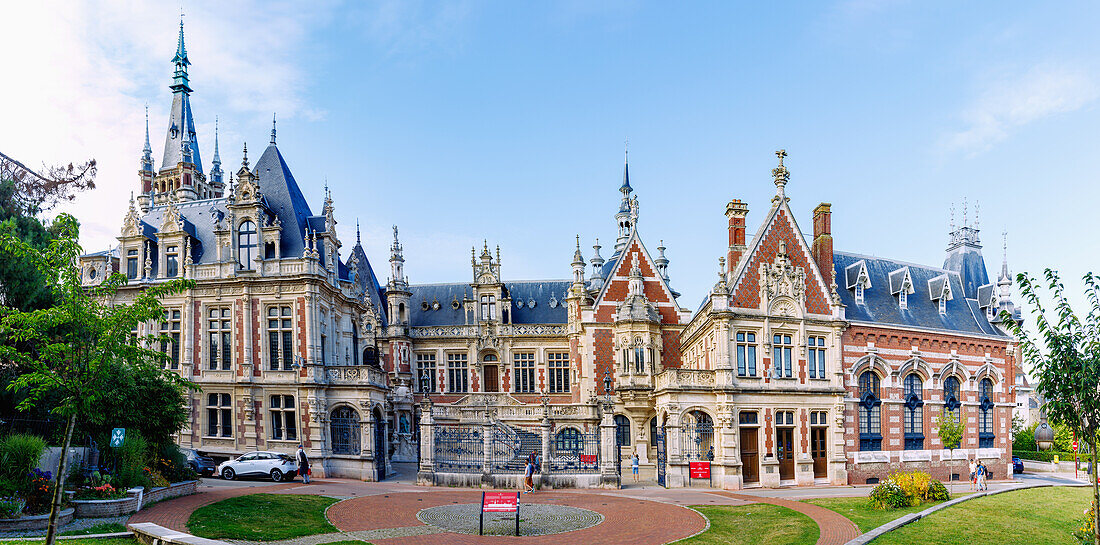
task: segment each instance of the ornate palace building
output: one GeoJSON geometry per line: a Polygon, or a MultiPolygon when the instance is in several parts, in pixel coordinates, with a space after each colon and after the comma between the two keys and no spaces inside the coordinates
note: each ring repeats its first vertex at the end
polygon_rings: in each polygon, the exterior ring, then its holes
{"type": "Polygon", "coordinates": [[[449,284],[410,283],[396,226],[390,251],[388,280],[380,282],[358,238],[346,253],[336,233],[336,208],[329,192],[314,215],[276,142],[274,120],[268,146],[252,164],[244,147],[237,172],[223,172],[216,130],[210,171],[203,170],[191,101],[182,23],[174,63],[173,103],[158,168],[154,162],[147,124],[136,198],[132,198],[115,249],[81,257],[84,281],[91,286],[118,271],[130,280],[117,299],[123,303],[149,285],[181,277],[196,280],[196,288],[166,299],[164,319],[139,328],[138,335],[159,335],[154,345],[168,355],[171,369],[199,385],[190,398],[192,421],[179,435],[180,444],[222,458],[253,450],[290,452],[303,443],[322,475],[378,480],[393,474],[393,463],[414,463],[422,483],[514,486],[529,453],[542,453],[542,482],[552,486],[617,486],[622,460],[637,452],[645,474],[668,486],[689,486],[700,463],[709,468],[709,484],[726,488],[871,482],[904,467],[925,468],[942,477],[961,471],[936,439],[936,420],[945,414],[966,417],[968,433],[955,457],[978,456],[1002,473],[1011,454],[1007,432],[1015,399],[1014,341],[1001,330],[997,310],[1013,312],[1007,263],[997,284],[988,282],[976,225],[955,229],[943,268],[833,251],[830,204],[814,209],[812,238],[800,231],[785,191],[791,177],[782,159],[772,173],[776,190],[754,237],[746,243],[747,203],[734,199],[726,208],[730,244],[720,252],[718,280],[695,312],[681,306],[672,285],[663,240],[651,252],[639,229],[640,208],[625,163],[612,245],[604,259],[598,238],[586,260],[578,235],[572,262],[546,280],[507,281],[500,247],[471,248],[470,277],[449,284]]]}

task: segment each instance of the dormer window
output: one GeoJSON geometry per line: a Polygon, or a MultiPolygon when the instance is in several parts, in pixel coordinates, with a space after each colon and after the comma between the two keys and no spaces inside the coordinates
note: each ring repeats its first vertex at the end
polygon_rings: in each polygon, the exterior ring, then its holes
{"type": "Polygon", "coordinates": [[[241,268],[250,271],[253,267],[253,261],[257,255],[257,233],[255,224],[248,219],[240,224],[238,232],[238,261],[241,268]]]}
{"type": "Polygon", "coordinates": [[[914,292],[912,280],[908,266],[890,272],[888,278],[890,290],[892,295],[896,295],[898,298],[899,309],[903,310],[907,310],[908,306],[908,295],[914,292]]]}
{"type": "Polygon", "coordinates": [[[902,311],[907,309],[907,294],[904,290],[899,293],[899,307],[902,311]]]}
{"type": "Polygon", "coordinates": [[[864,290],[871,288],[871,284],[865,260],[861,260],[846,267],[844,273],[846,284],[846,289],[853,290],[856,305],[864,303],[864,290]]]}
{"type": "Polygon", "coordinates": [[[953,298],[950,281],[948,275],[944,274],[928,280],[930,298],[936,301],[940,314],[945,315],[947,311],[947,301],[953,298]]]}
{"type": "Polygon", "coordinates": [[[480,297],[481,315],[482,320],[493,320],[496,318],[495,307],[495,297],[492,295],[483,295],[480,297]]]}
{"type": "Polygon", "coordinates": [[[176,277],[178,274],[178,246],[166,246],[166,276],[170,278],[176,277]]]}

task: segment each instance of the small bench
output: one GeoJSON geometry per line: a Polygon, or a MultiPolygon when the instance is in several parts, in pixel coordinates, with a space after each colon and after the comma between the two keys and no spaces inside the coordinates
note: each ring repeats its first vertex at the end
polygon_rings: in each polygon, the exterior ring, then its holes
{"type": "Polygon", "coordinates": [[[197,537],[193,535],[164,527],[150,522],[127,524],[128,529],[133,532],[136,539],[144,545],[164,545],[175,544],[198,545],[230,545],[228,542],[197,537]]]}

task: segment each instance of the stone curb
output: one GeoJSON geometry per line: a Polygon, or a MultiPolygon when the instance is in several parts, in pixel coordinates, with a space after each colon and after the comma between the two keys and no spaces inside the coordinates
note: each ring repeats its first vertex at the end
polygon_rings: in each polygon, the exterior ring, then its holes
{"type": "MultiPolygon", "coordinates": [[[[958,504],[973,499],[1027,489],[1049,487],[1055,486],[1045,483],[1041,484],[1029,484],[992,491],[977,492],[939,504],[917,513],[908,514],[876,528],[848,542],[844,545],[865,545],[882,535],[902,527],[938,511],[958,504]]],[[[1070,485],[1059,485],[1057,486],[1076,487],[1091,486],[1091,484],[1074,484],[1070,485]]]]}

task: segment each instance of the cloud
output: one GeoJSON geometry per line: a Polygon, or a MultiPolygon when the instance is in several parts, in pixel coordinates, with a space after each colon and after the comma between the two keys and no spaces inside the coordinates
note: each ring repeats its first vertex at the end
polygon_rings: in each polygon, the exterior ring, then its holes
{"type": "Polygon", "coordinates": [[[948,150],[975,153],[990,149],[993,145],[1007,138],[1015,131],[1031,123],[1055,115],[1075,111],[1084,107],[1095,100],[1100,92],[1093,76],[1082,68],[1076,67],[1041,64],[1033,67],[1022,73],[998,78],[985,84],[985,89],[980,95],[961,115],[967,126],[963,130],[949,134],[944,139],[943,144],[948,150]]]}
{"type": "MultiPolygon", "coordinates": [[[[76,161],[95,157],[99,165],[97,188],[58,210],[75,214],[82,221],[82,241],[88,250],[100,250],[115,242],[130,192],[137,187],[137,170],[144,129],[144,104],[150,106],[150,126],[154,152],[159,152],[170,103],[171,60],[178,35],[179,11],[174,3],[105,1],[81,3],[43,1],[15,3],[5,9],[6,20],[12,21],[0,35],[0,51],[5,51],[6,84],[0,87],[0,115],[5,130],[0,131],[0,150],[30,165],[76,161]]],[[[280,119],[298,117],[313,120],[325,114],[307,101],[308,76],[299,52],[311,34],[331,20],[331,6],[324,2],[305,4],[254,1],[246,2],[187,2],[186,43],[192,66],[190,71],[200,144],[207,169],[212,155],[214,115],[221,115],[221,148],[223,159],[231,164],[242,139],[239,129],[243,121],[257,122],[278,111],[280,119]]]]}

